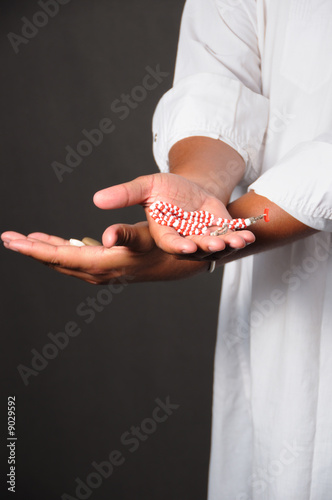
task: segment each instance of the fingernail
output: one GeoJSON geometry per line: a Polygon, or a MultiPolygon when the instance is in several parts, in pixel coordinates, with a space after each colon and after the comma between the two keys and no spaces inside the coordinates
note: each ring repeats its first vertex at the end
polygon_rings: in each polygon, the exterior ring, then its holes
{"type": "Polygon", "coordinates": [[[5,243],[9,244],[10,242],[10,240],[8,239],[2,239],[3,243],[5,243]]]}

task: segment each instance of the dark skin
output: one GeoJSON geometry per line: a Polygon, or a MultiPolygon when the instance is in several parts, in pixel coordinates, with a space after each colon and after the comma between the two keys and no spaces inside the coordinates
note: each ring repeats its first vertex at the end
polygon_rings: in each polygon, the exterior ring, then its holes
{"type": "MultiPolygon", "coordinates": [[[[221,253],[216,253],[211,257],[218,258],[217,265],[222,265],[235,260],[294,242],[317,232],[296,219],[266,198],[258,195],[254,191],[250,191],[231,203],[229,201],[232,191],[242,177],[245,167],[242,157],[233,149],[220,141],[202,137],[183,139],[171,149],[169,156],[171,172],[193,179],[202,185],[206,184],[206,178],[210,177],[215,185],[210,185],[217,197],[223,201],[232,218],[237,218],[260,215],[264,213],[265,208],[268,208],[270,221],[266,223],[262,221],[250,226],[250,232],[256,237],[253,245],[247,246],[238,251],[228,248],[221,253]],[[202,165],[204,165],[204,178],[202,178],[202,165]],[[216,172],[227,173],[223,175],[215,175],[216,172]]],[[[195,255],[202,255],[198,250],[195,255]]]]}
{"type": "Polygon", "coordinates": [[[169,280],[187,277],[207,270],[210,260],[216,260],[219,265],[296,241],[317,232],[297,220],[268,199],[258,195],[252,191],[229,203],[231,193],[244,174],[245,166],[243,159],[234,149],[221,141],[203,137],[191,137],[180,141],[174,145],[169,154],[170,174],[156,174],[140,177],[130,182],[99,191],[94,198],[95,204],[104,210],[140,204],[145,208],[147,221],[134,225],[116,224],[104,230],[102,247],[70,247],[68,240],[42,233],[32,233],[26,236],[8,230],[1,235],[5,247],[31,257],[64,274],[76,277],[95,284],[106,283],[117,278],[130,275],[133,282],[169,280]],[[238,218],[260,215],[268,207],[270,215],[270,223],[260,221],[246,230],[235,232],[230,231],[224,236],[204,235],[184,238],[171,228],[158,225],[148,215],[148,206],[158,199],[171,202],[187,210],[208,210],[218,217],[238,218]]]}

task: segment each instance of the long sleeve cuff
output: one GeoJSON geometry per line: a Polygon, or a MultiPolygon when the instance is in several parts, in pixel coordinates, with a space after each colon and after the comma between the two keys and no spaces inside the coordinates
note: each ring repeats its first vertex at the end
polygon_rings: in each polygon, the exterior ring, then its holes
{"type": "Polygon", "coordinates": [[[258,177],[260,168],[260,158],[263,138],[267,127],[269,108],[269,102],[267,98],[254,92],[237,80],[215,74],[201,73],[184,78],[177,82],[175,86],[163,96],[158,105],[153,118],[154,156],[158,166],[162,172],[167,172],[169,167],[168,155],[171,148],[175,143],[185,138],[195,136],[204,136],[219,139],[231,146],[242,156],[246,164],[246,169],[244,181],[247,185],[252,182],[258,177]]]}
{"type": "Polygon", "coordinates": [[[332,142],[324,142],[318,138],[312,142],[304,142],[299,144],[293,149],[274,166],[258,178],[248,189],[253,190],[258,194],[269,199],[295,218],[312,228],[332,232],[332,142]]]}

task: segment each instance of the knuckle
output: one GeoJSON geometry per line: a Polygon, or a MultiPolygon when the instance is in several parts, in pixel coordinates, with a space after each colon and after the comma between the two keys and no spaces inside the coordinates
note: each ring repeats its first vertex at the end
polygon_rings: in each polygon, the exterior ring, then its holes
{"type": "Polygon", "coordinates": [[[58,267],[60,264],[57,258],[56,257],[52,257],[54,258],[51,258],[49,262],[46,263],[46,265],[48,265],[52,267],[58,267]]]}
{"type": "Polygon", "coordinates": [[[125,246],[129,244],[130,243],[132,239],[132,235],[130,229],[125,226],[121,226],[121,237],[119,238],[120,244],[125,246]]]}

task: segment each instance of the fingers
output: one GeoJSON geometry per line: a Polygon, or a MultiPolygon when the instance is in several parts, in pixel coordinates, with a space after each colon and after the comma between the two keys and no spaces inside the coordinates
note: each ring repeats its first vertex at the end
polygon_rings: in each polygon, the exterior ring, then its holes
{"type": "Polygon", "coordinates": [[[92,283],[96,283],[100,284],[108,282],[109,280],[123,275],[124,271],[132,263],[130,254],[122,249],[115,247],[110,249],[102,246],[90,246],[78,247],[69,245],[55,246],[39,240],[30,239],[25,237],[25,239],[16,239],[4,244],[6,248],[20,253],[30,257],[52,268],[61,273],[76,277],[92,283]]]}
{"type": "MultiPolygon", "coordinates": [[[[46,234],[44,233],[36,232],[34,233],[30,233],[28,236],[29,239],[34,239],[38,240],[43,241],[50,244],[59,246],[60,245],[70,245],[70,241],[56,236],[46,234]]],[[[84,237],[83,239],[82,237],[82,242],[87,246],[102,246],[102,244],[98,241],[92,238],[88,237],[84,237]]]]}
{"type": "Polygon", "coordinates": [[[30,233],[28,236],[23,235],[23,234],[12,231],[8,231],[3,233],[2,233],[1,237],[2,241],[8,243],[15,240],[25,240],[29,238],[30,240],[34,239],[35,240],[39,240],[52,245],[69,245],[69,241],[60,237],[54,236],[39,232],[30,233]]]}
{"type": "Polygon", "coordinates": [[[243,248],[255,239],[254,235],[249,231],[243,231],[240,233],[235,233],[231,232],[223,237],[209,236],[197,236],[189,238],[185,238],[177,233],[173,228],[157,225],[152,225],[152,236],[150,233],[148,225],[145,221],[135,225],[119,224],[113,225],[106,229],[103,235],[103,246],[110,248],[116,246],[125,246],[135,251],[142,252],[151,250],[154,244],[153,237],[160,248],[167,253],[178,255],[195,253],[199,250],[207,255],[224,250],[226,246],[237,249],[243,248]]]}
{"type": "Polygon", "coordinates": [[[198,251],[206,253],[207,255],[212,253],[221,251],[225,249],[226,244],[223,238],[214,236],[203,235],[186,237],[181,236],[172,228],[163,228],[157,232],[159,233],[155,238],[157,245],[164,251],[171,254],[192,254],[198,251]]]}
{"type": "Polygon", "coordinates": [[[203,251],[206,255],[210,255],[212,253],[223,251],[227,246],[234,249],[240,249],[255,241],[255,237],[251,231],[244,231],[234,232],[230,231],[226,234],[221,236],[210,236],[209,234],[196,236],[183,237],[173,228],[155,224],[151,220],[150,225],[151,234],[159,248],[168,253],[177,255],[188,254],[195,254],[198,250],[201,254],[203,251]]]}
{"type": "Polygon", "coordinates": [[[95,193],[93,200],[96,206],[103,209],[111,209],[120,208],[145,203],[150,195],[153,184],[154,175],[148,175],[139,177],[129,182],[104,189],[95,193]]]}
{"type": "Polygon", "coordinates": [[[154,246],[154,242],[151,236],[147,222],[141,222],[134,225],[122,224],[115,224],[106,229],[103,235],[103,245],[109,248],[115,246],[125,246],[137,252],[149,252],[154,246]]]}
{"type": "Polygon", "coordinates": [[[245,247],[250,244],[255,242],[255,235],[249,230],[242,230],[240,231],[229,232],[224,236],[224,240],[227,245],[231,248],[236,249],[240,249],[245,247]]]}
{"type": "Polygon", "coordinates": [[[6,231],[1,234],[1,240],[6,243],[8,243],[13,240],[18,239],[25,239],[26,237],[25,235],[12,231],[6,231]]]}
{"type": "Polygon", "coordinates": [[[49,265],[48,267],[52,268],[54,270],[59,273],[85,281],[91,284],[101,284],[104,282],[98,280],[93,276],[88,273],[77,271],[71,269],[67,269],[59,266],[55,266],[49,265]]]}
{"type": "Polygon", "coordinates": [[[39,240],[52,245],[70,245],[69,240],[64,239],[60,237],[38,232],[33,232],[35,233],[30,233],[27,237],[27,238],[31,238],[37,240],[39,240]]]}
{"type": "Polygon", "coordinates": [[[150,215],[149,211],[147,208],[145,211],[149,226],[150,233],[156,244],[160,249],[167,253],[172,254],[180,254],[193,253],[197,251],[197,246],[195,242],[190,238],[186,238],[179,234],[173,227],[165,226],[159,224],[154,221],[150,215]]]}
{"type": "MultiPolygon", "coordinates": [[[[255,241],[255,236],[249,231],[240,231],[239,233],[231,232],[226,235],[222,236],[216,236],[211,238],[223,238],[222,240],[224,245],[222,251],[217,251],[209,252],[202,250],[203,245],[201,245],[195,253],[179,256],[177,257],[182,260],[182,259],[193,261],[193,260],[200,261],[222,260],[224,263],[227,257],[244,248],[255,241]]],[[[211,245],[208,246],[211,248],[211,245]]]]}
{"type": "Polygon", "coordinates": [[[5,247],[10,250],[16,251],[24,255],[28,256],[60,273],[80,279],[93,284],[103,284],[107,283],[111,280],[121,279],[124,274],[128,277],[127,269],[131,268],[133,262],[132,260],[131,253],[120,247],[115,247],[110,249],[102,246],[85,246],[81,247],[71,246],[67,240],[42,233],[31,233],[41,239],[36,239],[22,235],[18,233],[9,232],[3,236],[5,247]],[[62,245],[58,245],[59,242],[66,244],[62,245]]]}
{"type": "Polygon", "coordinates": [[[150,225],[151,234],[155,241],[158,247],[165,252],[171,254],[188,254],[196,252],[198,247],[196,243],[192,239],[186,238],[182,236],[173,228],[165,226],[155,225],[154,223],[150,225]]]}
{"type": "Polygon", "coordinates": [[[49,265],[64,267],[70,269],[83,270],[88,272],[92,272],[97,256],[99,265],[100,259],[105,260],[106,255],[102,256],[103,247],[74,247],[70,245],[55,246],[49,243],[43,241],[26,238],[22,239],[14,239],[5,244],[7,249],[17,251],[49,265]]]}
{"type": "Polygon", "coordinates": [[[255,242],[255,235],[250,231],[244,230],[242,231],[230,231],[224,235],[220,236],[212,236],[208,235],[198,236],[192,237],[194,242],[196,243],[199,250],[206,253],[206,255],[212,254],[230,249],[237,250],[244,248],[249,244],[255,242]]]}

